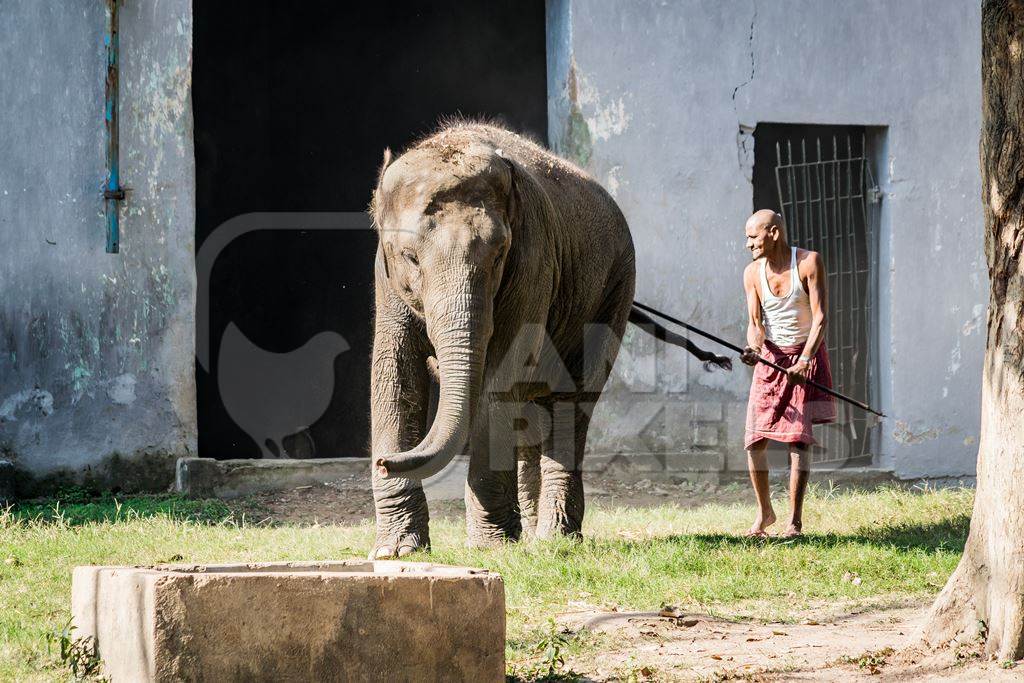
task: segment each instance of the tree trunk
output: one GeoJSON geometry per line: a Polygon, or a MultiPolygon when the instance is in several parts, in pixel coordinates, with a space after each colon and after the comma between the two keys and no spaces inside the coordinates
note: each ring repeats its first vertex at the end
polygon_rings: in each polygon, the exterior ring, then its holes
{"type": "Polygon", "coordinates": [[[985,247],[991,286],[983,380],[981,433],[977,466],[977,488],[969,536],[961,562],[935,603],[921,633],[924,644],[932,649],[966,642],[983,643],[985,652],[1004,660],[1024,657],[1024,310],[1024,272],[1021,258],[1024,245],[1024,20],[1024,0],[984,0],[982,16],[982,116],[981,157],[982,191],[985,215],[985,247]]]}

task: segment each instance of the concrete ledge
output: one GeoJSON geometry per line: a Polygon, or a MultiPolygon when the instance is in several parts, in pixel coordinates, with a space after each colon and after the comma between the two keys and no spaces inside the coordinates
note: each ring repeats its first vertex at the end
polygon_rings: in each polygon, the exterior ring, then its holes
{"type": "Polygon", "coordinates": [[[7,460],[0,459],[0,505],[4,505],[13,502],[15,497],[15,468],[13,463],[7,460]]]}
{"type": "Polygon", "coordinates": [[[104,671],[113,683],[161,681],[420,681],[435,680],[504,681],[505,613],[503,581],[498,574],[484,570],[420,563],[354,560],[341,562],[278,563],[198,566],[177,565],[148,567],[76,567],[73,574],[72,611],[77,637],[95,638],[104,671]]]}
{"type": "Polygon", "coordinates": [[[346,478],[353,475],[365,476],[371,467],[367,458],[311,459],[284,459],[280,460],[262,459],[217,460],[209,458],[182,458],[177,461],[175,479],[175,490],[191,497],[213,497],[228,499],[266,491],[274,491],[346,478]]]}
{"type": "MultiPolygon", "coordinates": [[[[284,490],[300,486],[313,485],[353,477],[365,477],[369,486],[370,463],[368,458],[320,459],[250,459],[218,460],[207,458],[182,458],[177,461],[174,491],[193,497],[212,497],[227,499],[263,492],[284,490]]],[[[468,472],[468,458],[459,455],[441,471],[423,482],[427,500],[458,500],[464,497],[465,483],[468,472]]]]}
{"type": "MultiPolygon", "coordinates": [[[[182,458],[177,461],[175,491],[194,497],[215,497],[225,499],[353,478],[362,479],[369,488],[369,462],[368,458],[269,460],[252,459],[218,460],[203,458],[182,458]]],[[[587,454],[582,468],[586,477],[607,476],[628,482],[643,479],[717,484],[735,480],[747,481],[747,469],[730,470],[726,468],[726,458],[719,450],[630,454],[587,454]]],[[[441,471],[423,482],[427,500],[454,500],[463,499],[469,459],[460,455],[441,471]]],[[[834,469],[814,468],[812,478],[817,481],[832,481],[843,484],[866,486],[899,481],[891,471],[860,467],[834,469]]],[[[773,470],[773,476],[788,476],[788,470],[773,470]]],[[[2,496],[3,469],[0,465],[0,500],[2,496]]]]}

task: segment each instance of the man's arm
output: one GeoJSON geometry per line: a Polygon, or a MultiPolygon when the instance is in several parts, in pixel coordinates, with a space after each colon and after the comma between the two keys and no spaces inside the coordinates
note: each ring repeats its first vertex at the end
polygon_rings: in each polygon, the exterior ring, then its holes
{"type": "Polygon", "coordinates": [[[806,264],[799,264],[804,266],[812,316],[812,322],[809,334],[798,362],[789,369],[789,376],[796,381],[801,382],[809,375],[809,360],[814,357],[825,337],[827,302],[827,279],[822,256],[816,252],[810,252],[810,258],[804,259],[806,264]]]}
{"type": "Polygon", "coordinates": [[[745,269],[743,275],[748,314],[747,341],[747,346],[740,360],[749,365],[755,365],[765,338],[765,331],[763,325],[760,299],[757,288],[757,275],[758,269],[757,262],[751,262],[745,269]]]}

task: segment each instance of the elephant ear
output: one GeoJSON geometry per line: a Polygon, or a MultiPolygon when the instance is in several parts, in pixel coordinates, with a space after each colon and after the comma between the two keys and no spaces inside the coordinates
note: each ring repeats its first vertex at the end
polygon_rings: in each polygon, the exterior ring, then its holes
{"type": "Polygon", "coordinates": [[[382,164],[379,169],[376,189],[380,190],[385,172],[392,162],[392,153],[389,147],[384,149],[382,164]]]}
{"type": "Polygon", "coordinates": [[[521,181],[520,175],[520,171],[516,166],[515,162],[503,155],[500,149],[495,151],[502,161],[503,161],[509,172],[508,195],[506,199],[506,213],[509,225],[515,225],[519,219],[520,211],[520,200],[521,198],[519,185],[521,181]]]}
{"type": "Polygon", "coordinates": [[[382,259],[386,278],[390,280],[390,268],[389,264],[391,259],[391,244],[381,239],[383,248],[382,249],[382,259]]]}
{"type": "Polygon", "coordinates": [[[383,208],[381,205],[381,192],[383,180],[386,170],[391,164],[393,159],[390,148],[385,148],[381,165],[379,169],[377,183],[374,190],[370,206],[370,211],[378,230],[381,226],[383,217],[383,208]]]}

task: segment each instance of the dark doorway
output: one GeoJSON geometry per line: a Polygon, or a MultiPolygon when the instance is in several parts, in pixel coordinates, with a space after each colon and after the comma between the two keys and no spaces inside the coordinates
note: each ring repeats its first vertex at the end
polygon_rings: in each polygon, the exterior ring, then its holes
{"type": "MultiPolygon", "coordinates": [[[[441,116],[491,117],[543,141],[547,134],[544,0],[443,0],[431,2],[344,3],[194,2],[193,98],[196,166],[196,249],[228,219],[251,212],[360,212],[366,209],[384,147],[398,151],[434,127],[441,116]]],[[[197,335],[209,334],[209,362],[196,368],[200,457],[247,458],[284,451],[291,457],[366,456],[369,437],[369,362],[371,349],[372,260],[377,238],[369,229],[336,231],[288,229],[251,232],[234,239],[218,253],[210,280],[209,322],[197,320],[197,335]],[[326,333],[341,334],[349,350],[316,354],[299,363],[300,377],[265,372],[262,363],[300,355],[326,333]],[[252,414],[247,422],[226,406],[220,360],[222,340],[236,339],[239,347],[224,346],[225,367],[235,362],[233,391],[254,406],[281,406],[252,414]],[[327,411],[292,408],[326,391],[327,411]],[[288,439],[280,425],[261,431],[264,419],[292,421],[288,439]]]]}
{"type": "MultiPolygon", "coordinates": [[[[875,331],[877,288],[877,208],[881,196],[874,182],[868,146],[875,134],[867,127],[761,123],[755,128],[754,209],[771,208],[785,217],[790,245],[822,253],[828,275],[828,303],[826,339],[835,387],[841,392],[869,403],[877,398],[875,361],[877,338],[875,331]]],[[[829,468],[871,464],[876,441],[874,421],[869,414],[837,401],[838,422],[814,429],[818,443],[811,451],[811,460],[816,466],[829,468]]]]}

